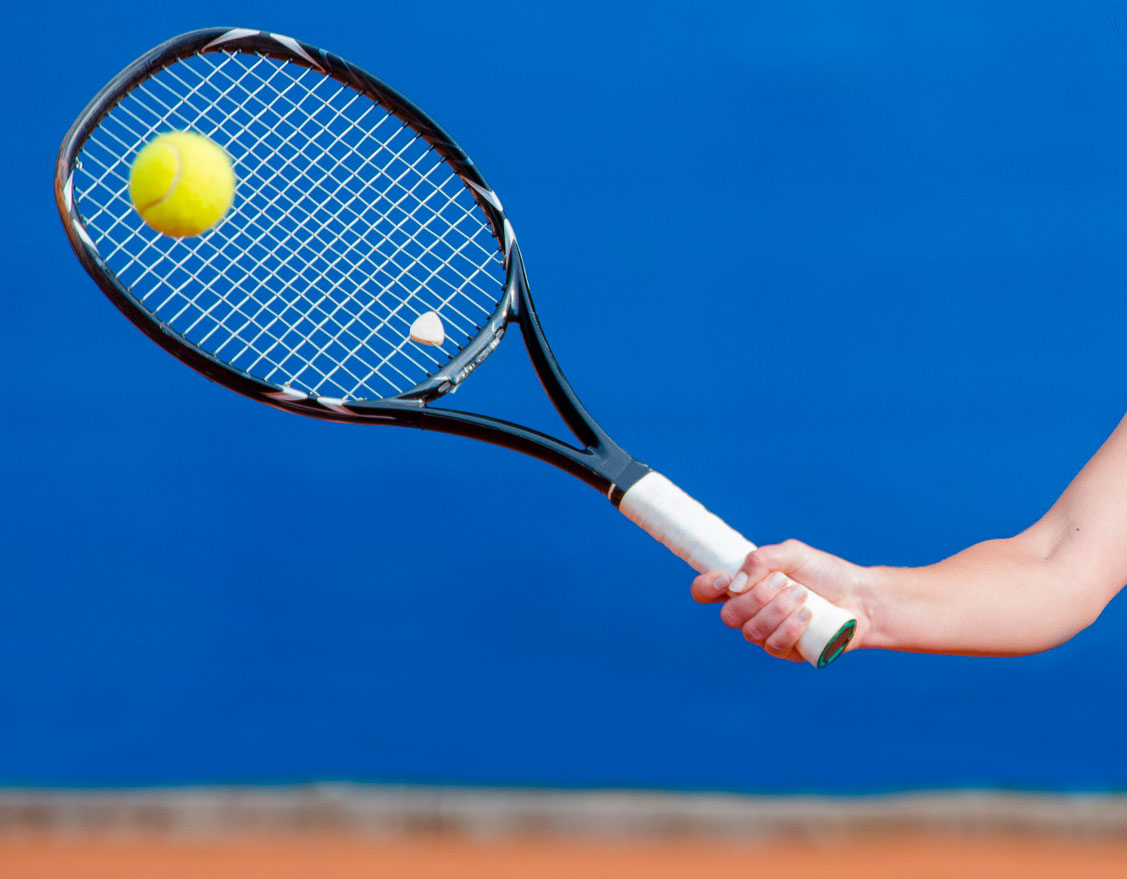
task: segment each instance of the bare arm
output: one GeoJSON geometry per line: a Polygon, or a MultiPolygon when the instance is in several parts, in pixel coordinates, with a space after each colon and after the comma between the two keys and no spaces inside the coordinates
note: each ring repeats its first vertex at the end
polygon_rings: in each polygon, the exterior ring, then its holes
{"type": "Polygon", "coordinates": [[[794,541],[756,550],[742,567],[747,579],[705,574],[693,582],[693,594],[700,601],[726,600],[721,618],[774,655],[794,659],[793,645],[806,626],[801,617],[802,590],[771,588],[780,582],[771,572],[781,572],[858,614],[858,633],[853,646],[968,655],[1013,655],[1039,652],[1060,645],[1091,624],[1127,580],[1127,417],[1042,519],[1016,537],[981,542],[939,563],[921,568],[860,567],[794,541]]]}

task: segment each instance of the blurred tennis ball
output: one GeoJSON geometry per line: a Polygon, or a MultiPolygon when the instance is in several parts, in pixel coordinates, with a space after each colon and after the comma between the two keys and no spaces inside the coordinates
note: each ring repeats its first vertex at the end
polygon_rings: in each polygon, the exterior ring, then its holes
{"type": "Polygon", "coordinates": [[[187,237],[201,234],[219,222],[230,208],[234,196],[235,178],[230,159],[222,147],[203,135],[188,130],[161,134],[144,146],[135,158],[130,172],[129,189],[132,202],[145,223],[161,233],[175,237],[187,237]]]}

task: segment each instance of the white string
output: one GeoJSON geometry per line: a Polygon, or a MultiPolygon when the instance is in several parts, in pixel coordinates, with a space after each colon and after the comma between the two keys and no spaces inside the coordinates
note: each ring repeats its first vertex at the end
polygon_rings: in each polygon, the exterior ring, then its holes
{"type": "MultiPolygon", "coordinates": [[[[409,267],[402,267],[397,264],[394,259],[395,254],[394,253],[390,255],[390,257],[389,262],[396,266],[400,268],[400,272],[398,276],[397,277],[392,279],[394,283],[396,281],[397,281],[401,279],[405,271],[409,274],[410,274],[409,269],[409,267]]],[[[460,316],[465,317],[465,316],[461,311],[457,309],[451,304],[450,306],[450,310],[452,310],[457,314],[460,316]]],[[[486,251],[482,248],[480,244],[475,241],[475,244],[484,252],[488,254],[486,255],[492,256],[492,253],[486,251]]],[[[473,321],[468,318],[466,318],[467,323],[471,326],[474,326],[476,330],[476,327],[473,322],[473,321]]],[[[445,297],[447,298],[443,301],[449,304],[453,297],[445,297]]],[[[378,128],[380,124],[381,126],[385,120],[381,120],[381,122],[377,124],[376,128],[378,128]]],[[[355,219],[361,219],[361,215],[357,214],[355,219]]],[[[459,224],[461,220],[465,218],[465,217],[458,219],[459,224]]],[[[411,218],[409,214],[408,216],[404,218],[407,219],[411,218]]],[[[450,177],[457,176],[452,173],[450,176],[452,176],[450,177]]],[[[334,215],[335,218],[340,212],[339,210],[336,215],[334,215]]],[[[472,337],[472,332],[467,335],[472,337]]],[[[233,136],[237,137],[237,133],[233,136]]],[[[465,215],[468,216],[474,216],[472,215],[465,215]]],[[[349,225],[352,226],[351,222],[349,225]]],[[[444,184],[440,184],[440,186],[442,185],[444,184]]],[[[359,97],[358,94],[357,97],[359,97]]],[[[402,200],[402,199],[403,198],[399,199],[402,200]]],[[[352,221],[355,222],[355,221],[356,220],[352,221]]],[[[481,287],[477,288],[480,289],[480,288],[481,287]]],[[[463,234],[465,233],[460,233],[463,234]]],[[[471,239],[466,239],[469,240],[471,239]]],[[[484,292],[486,291],[481,291],[484,292]]]]}
{"type": "Polygon", "coordinates": [[[375,399],[403,392],[436,373],[472,339],[499,304],[504,278],[498,242],[473,196],[454,171],[417,133],[368,97],[316,71],[256,54],[217,52],[176,61],[143,82],[110,111],[84,145],[77,164],[74,191],[79,211],[106,264],[157,319],[201,350],[258,379],[344,400],[375,399]],[[133,209],[128,196],[129,167],[139,148],[161,132],[189,128],[213,138],[232,155],[238,181],[235,205],[218,227],[195,238],[171,239],[148,228],[133,209]],[[409,339],[410,324],[428,310],[439,313],[447,334],[442,346],[423,346],[409,339]]]}

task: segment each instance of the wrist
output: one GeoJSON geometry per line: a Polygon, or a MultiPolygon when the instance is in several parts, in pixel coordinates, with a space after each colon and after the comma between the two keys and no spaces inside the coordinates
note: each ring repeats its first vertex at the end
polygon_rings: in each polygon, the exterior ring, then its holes
{"type": "Polygon", "coordinates": [[[888,629],[889,614],[888,609],[890,596],[894,594],[897,576],[903,570],[884,566],[860,567],[856,589],[859,616],[863,617],[864,623],[859,646],[867,648],[887,649],[894,648],[894,639],[888,629]]]}

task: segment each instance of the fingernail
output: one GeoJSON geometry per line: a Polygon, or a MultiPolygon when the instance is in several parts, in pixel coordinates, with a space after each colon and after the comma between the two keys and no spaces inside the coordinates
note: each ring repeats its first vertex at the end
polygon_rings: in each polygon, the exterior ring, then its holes
{"type": "Polygon", "coordinates": [[[746,573],[741,570],[733,578],[727,590],[738,595],[746,590],[748,583],[748,577],[746,573]]]}
{"type": "Polygon", "coordinates": [[[773,592],[776,592],[782,588],[787,581],[786,576],[780,572],[775,572],[768,578],[767,583],[768,588],[773,592]]]}
{"type": "Polygon", "coordinates": [[[812,615],[810,609],[803,607],[797,615],[797,619],[801,622],[805,622],[809,621],[812,615]]]}
{"type": "Polygon", "coordinates": [[[806,588],[801,585],[796,583],[790,588],[790,597],[796,604],[805,598],[807,592],[806,588]]]}
{"type": "Polygon", "coordinates": [[[727,592],[731,579],[725,574],[721,574],[716,577],[713,582],[713,588],[720,592],[727,592]]]}

